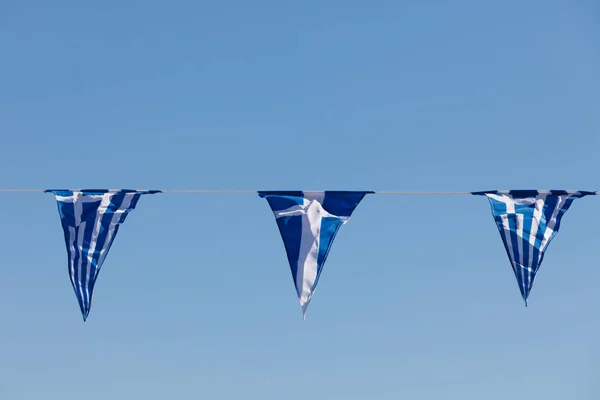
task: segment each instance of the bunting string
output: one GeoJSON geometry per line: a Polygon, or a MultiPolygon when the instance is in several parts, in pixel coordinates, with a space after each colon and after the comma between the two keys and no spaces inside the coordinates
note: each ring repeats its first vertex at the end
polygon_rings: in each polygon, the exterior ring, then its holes
{"type": "Polygon", "coordinates": [[[159,193],[237,194],[253,194],[266,200],[274,216],[282,240],[298,298],[304,318],[315,291],[327,258],[339,229],[346,224],[363,199],[368,195],[376,194],[391,195],[463,195],[486,196],[489,202],[494,220],[508,257],[522,297],[526,305],[537,273],[541,265],[547,248],[559,230],[562,219],[575,200],[585,197],[599,195],[598,191],[549,190],[494,190],[473,192],[455,191],[346,191],[337,190],[317,191],[294,191],[216,190],[190,189],[146,190],[120,189],[0,189],[4,193],[52,193],[56,201],[63,231],[68,259],[68,272],[84,322],[88,317],[91,309],[94,287],[99,273],[120,228],[143,196],[159,193]]]}
{"type": "MultiPolygon", "coordinates": [[[[475,193],[481,193],[476,191],[374,191],[370,194],[393,195],[472,195],[475,193]]],[[[187,193],[210,194],[257,194],[261,190],[222,190],[218,189],[214,190],[200,189],[161,189],[160,192],[165,193],[187,193]]],[[[0,193],[33,193],[37,192],[42,193],[46,192],[46,189],[0,189],[0,193]]],[[[119,192],[123,189],[105,189],[108,193],[115,192],[119,192]]],[[[600,195],[600,191],[592,191],[591,194],[600,195]]],[[[318,190],[308,191],[305,192],[319,192],[318,190]]]]}

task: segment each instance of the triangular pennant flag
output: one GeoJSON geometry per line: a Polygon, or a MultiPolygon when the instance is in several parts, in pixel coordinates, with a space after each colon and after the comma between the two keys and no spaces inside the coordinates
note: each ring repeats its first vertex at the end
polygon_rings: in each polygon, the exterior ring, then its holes
{"type": "Polygon", "coordinates": [[[354,210],[366,194],[374,193],[370,191],[329,191],[313,192],[291,191],[259,191],[259,196],[266,199],[274,213],[279,230],[283,240],[292,274],[302,310],[305,319],[307,309],[315,290],[326,259],[338,230],[342,225],[346,223],[354,210]]]}
{"type": "Polygon", "coordinates": [[[486,195],[490,201],[492,213],[499,231],[509,258],[523,298],[526,305],[536,274],[540,267],[546,250],[559,229],[562,217],[571,205],[574,199],[597,194],[594,192],[554,190],[547,191],[529,190],[511,190],[509,191],[495,191],[471,192],[475,195],[486,195]]]}
{"type": "Polygon", "coordinates": [[[119,227],[125,220],[129,212],[133,210],[142,194],[160,193],[156,190],[124,190],[84,189],[82,190],[45,190],[54,194],[56,199],[64,233],[68,258],[69,273],[72,285],[78,300],[84,321],[88,318],[91,306],[94,285],[103,263],[117,234],[119,227]]]}

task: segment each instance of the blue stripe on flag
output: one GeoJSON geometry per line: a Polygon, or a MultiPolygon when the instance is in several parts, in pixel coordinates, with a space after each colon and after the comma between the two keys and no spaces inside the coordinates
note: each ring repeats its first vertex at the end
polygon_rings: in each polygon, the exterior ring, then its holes
{"type": "Polygon", "coordinates": [[[362,192],[340,191],[325,191],[323,206],[323,208],[332,214],[339,216],[345,216],[349,217],[366,194],[375,193],[373,192],[362,192]]]}
{"type": "MultiPolygon", "coordinates": [[[[276,219],[277,224],[281,235],[286,237],[289,239],[284,241],[284,245],[293,278],[297,276],[298,261],[300,257],[300,249],[302,229],[302,216],[290,216],[288,217],[283,217],[276,219]]],[[[295,286],[295,279],[294,284],[295,286]]]]}
{"type": "Polygon", "coordinates": [[[320,275],[336,235],[339,229],[343,224],[343,222],[336,218],[324,217],[321,222],[320,243],[317,262],[318,268],[317,276],[312,288],[313,293],[316,288],[320,275]]]}

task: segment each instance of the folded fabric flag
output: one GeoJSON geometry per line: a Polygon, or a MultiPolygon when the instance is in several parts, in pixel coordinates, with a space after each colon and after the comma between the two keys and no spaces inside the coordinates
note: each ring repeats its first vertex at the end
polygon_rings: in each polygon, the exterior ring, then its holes
{"type": "Polygon", "coordinates": [[[471,192],[475,195],[486,195],[490,201],[492,213],[499,231],[509,258],[523,298],[526,306],[529,294],[533,285],[535,276],[539,269],[543,259],[545,251],[559,229],[562,217],[571,205],[574,199],[596,194],[595,192],[554,190],[547,191],[529,190],[512,190],[508,191],[495,191],[471,192]]]}
{"type": "Polygon", "coordinates": [[[259,191],[259,196],[266,199],[274,213],[279,230],[282,237],[304,318],[306,318],[306,311],[316,288],[320,275],[334,239],[340,227],[347,222],[353,211],[366,194],[375,193],[370,191],[329,191],[313,192],[291,191],[259,191]]]}
{"type": "Polygon", "coordinates": [[[64,233],[68,257],[69,273],[72,285],[78,300],[84,321],[88,318],[91,306],[94,285],[103,263],[117,234],[119,227],[125,220],[130,211],[134,209],[141,195],[146,194],[161,193],[156,190],[127,190],[84,189],[80,190],[45,190],[54,194],[56,199],[64,233]]]}

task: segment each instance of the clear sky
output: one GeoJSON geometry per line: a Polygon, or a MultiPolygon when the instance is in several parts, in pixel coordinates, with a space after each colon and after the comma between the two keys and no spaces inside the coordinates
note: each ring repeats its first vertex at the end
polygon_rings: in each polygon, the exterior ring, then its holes
{"type": "MultiPolygon", "coordinates": [[[[107,2],[3,0],[0,5],[0,188],[76,188],[380,190],[469,191],[495,189],[599,189],[600,4],[595,0],[477,1],[219,1],[119,1],[107,2]]],[[[473,196],[367,196],[337,237],[304,322],[281,241],[269,205],[256,195],[159,194],[142,198],[123,226],[98,278],[89,322],[83,323],[68,277],[64,240],[53,195],[40,193],[0,194],[0,400],[212,399],[437,400],[597,399],[600,394],[600,330],[599,197],[576,200],[549,249],[525,308],[485,198],[473,196]]]]}

